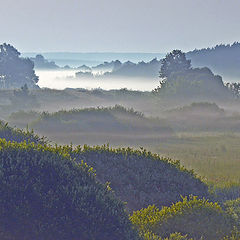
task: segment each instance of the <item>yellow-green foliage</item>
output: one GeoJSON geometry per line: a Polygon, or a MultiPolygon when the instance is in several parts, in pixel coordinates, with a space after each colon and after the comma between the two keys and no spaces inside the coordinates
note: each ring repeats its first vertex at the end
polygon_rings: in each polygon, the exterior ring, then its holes
{"type": "Polygon", "coordinates": [[[189,198],[185,197],[181,201],[174,204],[170,207],[164,207],[160,210],[155,206],[153,205],[139,211],[134,212],[130,219],[143,235],[143,237],[145,233],[153,233],[158,236],[165,237],[169,237],[171,233],[176,232],[183,234],[188,234],[188,236],[197,239],[201,239],[202,236],[204,240],[215,240],[220,239],[229,234],[233,228],[235,222],[231,216],[223,211],[221,207],[216,203],[209,202],[209,201],[204,199],[200,199],[194,196],[190,196],[189,198]]]}
{"type": "Polygon", "coordinates": [[[25,142],[8,142],[4,139],[0,139],[0,240],[59,240],[110,240],[114,239],[125,240],[136,240],[140,238],[133,228],[124,209],[123,203],[116,199],[113,194],[106,185],[100,184],[96,179],[92,168],[88,167],[84,162],[78,163],[70,158],[67,147],[53,147],[45,145],[38,145],[34,143],[29,144],[25,142]]]}
{"type": "Polygon", "coordinates": [[[16,129],[9,126],[8,127],[8,123],[4,123],[4,122],[0,120],[0,138],[3,138],[9,141],[12,141],[21,142],[25,140],[28,142],[42,143],[43,145],[46,141],[46,139],[44,138],[40,138],[39,136],[35,135],[33,131],[24,131],[20,129],[16,129]]]}
{"type": "MultiPolygon", "coordinates": [[[[188,195],[193,194],[202,197],[207,197],[208,193],[208,187],[201,180],[197,178],[193,171],[186,170],[185,168],[180,165],[179,161],[173,161],[167,158],[163,158],[146,150],[134,150],[130,148],[123,148],[113,149],[106,145],[93,147],[85,145],[83,147],[79,146],[75,148],[66,145],[57,147],[61,152],[63,151],[71,155],[71,157],[76,159],[79,163],[83,160],[97,171],[97,179],[103,183],[110,182],[116,194],[122,201],[127,202],[127,206],[129,210],[137,210],[152,204],[156,204],[158,206],[168,206],[180,200],[182,195],[188,195]]],[[[17,129],[10,128],[10,134],[6,140],[16,140],[17,133],[20,131],[21,135],[21,138],[17,138],[19,142],[25,139],[28,141],[35,141],[28,138],[29,134],[17,129]]],[[[136,113],[129,111],[136,116],[136,113]]]]}
{"type": "Polygon", "coordinates": [[[227,236],[222,239],[224,240],[239,240],[240,238],[240,232],[235,226],[234,229],[231,234],[230,236],[227,236]]]}
{"type": "Polygon", "coordinates": [[[71,149],[68,145],[71,156],[78,161],[82,160],[95,169],[97,173],[97,178],[102,182],[110,182],[112,188],[116,194],[122,201],[127,202],[127,206],[129,210],[137,210],[150,205],[154,204],[159,207],[164,206],[169,206],[174,202],[181,200],[181,195],[197,195],[201,197],[208,197],[208,187],[199,179],[195,175],[193,171],[189,171],[180,165],[179,161],[173,161],[167,158],[162,158],[158,155],[145,150],[134,150],[130,148],[121,148],[115,149],[105,145],[101,146],[92,147],[85,145],[83,147],[79,146],[75,149],[71,149]]]}
{"type": "Polygon", "coordinates": [[[238,198],[238,199],[226,201],[224,205],[224,206],[226,209],[226,211],[234,217],[240,228],[240,198],[238,198]]]}
{"type": "Polygon", "coordinates": [[[186,235],[182,235],[179,233],[174,233],[170,234],[170,236],[166,238],[162,238],[158,236],[153,233],[149,232],[145,233],[143,235],[144,240],[193,240],[192,238],[188,238],[188,236],[186,235]]]}

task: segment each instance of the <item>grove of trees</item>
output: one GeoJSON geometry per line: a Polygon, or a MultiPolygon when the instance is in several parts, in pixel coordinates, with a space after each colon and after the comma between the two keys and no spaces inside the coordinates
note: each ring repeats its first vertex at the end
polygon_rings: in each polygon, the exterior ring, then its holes
{"type": "Polygon", "coordinates": [[[197,97],[212,98],[218,98],[227,97],[231,95],[230,91],[228,89],[224,84],[221,76],[215,75],[213,73],[210,69],[206,67],[200,68],[191,68],[191,61],[186,59],[185,53],[179,50],[173,50],[171,53],[167,54],[165,58],[162,61],[159,77],[161,78],[160,85],[153,91],[156,93],[160,93],[165,96],[176,97],[193,98],[197,97]]]}
{"type": "Polygon", "coordinates": [[[9,44],[3,43],[5,44],[0,45],[0,88],[13,88],[11,89],[19,88],[26,84],[30,88],[38,88],[37,84],[38,80],[38,78],[35,73],[34,68],[34,63],[29,59],[20,57],[20,52],[17,51],[14,47],[9,44]]]}

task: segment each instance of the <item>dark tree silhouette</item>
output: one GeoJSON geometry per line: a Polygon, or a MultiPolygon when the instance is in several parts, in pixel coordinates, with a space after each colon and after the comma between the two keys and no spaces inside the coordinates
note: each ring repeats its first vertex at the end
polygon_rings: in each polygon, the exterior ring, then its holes
{"type": "Polygon", "coordinates": [[[30,59],[26,58],[22,58],[20,57],[20,53],[14,47],[9,44],[3,43],[5,44],[0,45],[0,88],[19,88],[25,84],[27,84],[29,88],[37,88],[39,87],[35,84],[38,82],[38,78],[35,73],[34,68],[34,64],[30,59]]]}
{"type": "Polygon", "coordinates": [[[168,78],[172,73],[181,72],[188,70],[191,68],[191,61],[186,59],[185,53],[184,53],[180,50],[173,50],[172,52],[167,54],[166,56],[162,61],[162,63],[160,73],[160,78],[168,78]]]}
{"type": "Polygon", "coordinates": [[[173,96],[177,97],[190,98],[203,97],[209,99],[219,99],[224,97],[228,97],[233,98],[230,92],[224,84],[221,76],[215,75],[213,73],[210,69],[206,67],[202,68],[191,68],[191,61],[186,59],[185,55],[182,51],[178,50],[173,50],[171,53],[167,54],[165,58],[162,60],[162,64],[160,72],[160,78],[162,78],[158,87],[153,90],[154,93],[160,93],[165,96],[173,96]]]}

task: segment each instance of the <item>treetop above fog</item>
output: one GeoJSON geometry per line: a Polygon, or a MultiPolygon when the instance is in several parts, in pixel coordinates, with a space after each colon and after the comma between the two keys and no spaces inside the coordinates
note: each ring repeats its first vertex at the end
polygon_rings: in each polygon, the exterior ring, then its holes
{"type": "Polygon", "coordinates": [[[160,73],[159,77],[163,79],[160,82],[160,86],[153,91],[166,95],[164,96],[174,96],[187,98],[188,97],[194,97],[215,98],[220,98],[230,96],[231,94],[227,87],[224,84],[221,76],[215,75],[210,69],[206,67],[200,68],[191,68],[191,60],[187,60],[185,54],[180,50],[173,50],[172,52],[168,53],[161,63],[160,73]]]}
{"type": "Polygon", "coordinates": [[[162,59],[161,64],[160,76],[161,78],[165,78],[169,77],[172,73],[181,72],[188,70],[191,68],[191,60],[187,60],[185,54],[180,50],[173,50],[172,52],[168,53],[164,59],[162,59]]]}
{"type": "Polygon", "coordinates": [[[36,83],[38,82],[38,78],[35,73],[34,68],[34,63],[28,58],[24,58],[20,57],[20,52],[17,51],[14,47],[9,44],[3,43],[5,44],[0,45],[0,88],[19,88],[26,84],[30,88],[38,88],[37,84],[36,83]]]}

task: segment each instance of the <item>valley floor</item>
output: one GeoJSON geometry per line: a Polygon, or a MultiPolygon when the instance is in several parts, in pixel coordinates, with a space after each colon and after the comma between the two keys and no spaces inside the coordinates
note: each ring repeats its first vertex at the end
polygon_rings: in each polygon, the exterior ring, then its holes
{"type": "Polygon", "coordinates": [[[234,185],[240,185],[240,135],[236,134],[198,133],[179,133],[178,137],[167,140],[155,146],[148,146],[152,151],[164,156],[171,157],[169,158],[180,160],[181,164],[190,169],[194,169],[194,171],[209,183],[219,187],[228,187],[234,185]]]}

